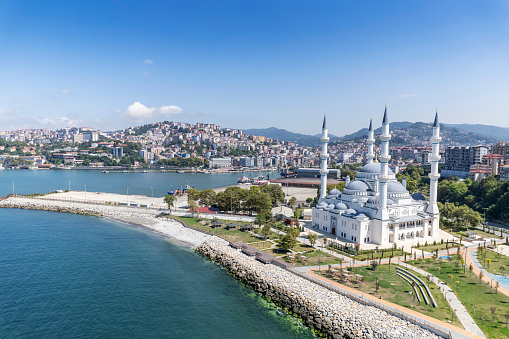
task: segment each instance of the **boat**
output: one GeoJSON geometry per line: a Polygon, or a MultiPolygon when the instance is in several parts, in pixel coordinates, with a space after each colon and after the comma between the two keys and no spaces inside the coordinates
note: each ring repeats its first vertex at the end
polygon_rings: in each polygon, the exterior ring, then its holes
{"type": "Polygon", "coordinates": [[[181,170],[177,170],[176,173],[185,173],[185,171],[181,170]]]}
{"type": "Polygon", "coordinates": [[[250,182],[249,178],[244,175],[245,176],[243,176],[237,180],[237,182],[243,184],[248,183],[250,182]]]}
{"type": "Polygon", "coordinates": [[[105,170],[103,170],[102,173],[109,173],[109,171],[105,170]]]}
{"type": "Polygon", "coordinates": [[[147,170],[143,170],[142,173],[148,173],[148,171],[147,170]]]}
{"type": "Polygon", "coordinates": [[[163,168],[163,170],[161,170],[161,173],[165,173],[166,172],[163,168]]]}
{"type": "Polygon", "coordinates": [[[129,171],[125,170],[123,170],[122,173],[129,173],[129,171]]]}

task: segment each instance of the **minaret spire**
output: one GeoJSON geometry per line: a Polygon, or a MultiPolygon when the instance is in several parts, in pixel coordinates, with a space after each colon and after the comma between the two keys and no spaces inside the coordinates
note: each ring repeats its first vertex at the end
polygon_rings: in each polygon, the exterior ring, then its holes
{"type": "Polygon", "coordinates": [[[380,136],[381,142],[381,153],[380,157],[381,167],[381,172],[379,176],[380,187],[379,204],[378,210],[376,216],[377,219],[382,220],[388,220],[389,218],[387,206],[387,186],[389,181],[388,170],[388,162],[390,161],[389,148],[389,141],[391,137],[389,130],[389,122],[387,112],[387,105],[386,103],[382,125],[382,135],[380,136]]]}
{"type": "Polygon", "coordinates": [[[320,155],[321,166],[320,170],[321,180],[321,187],[320,202],[325,198],[327,191],[327,174],[329,173],[328,166],[328,159],[329,157],[327,148],[329,139],[328,134],[328,130],[326,126],[326,115],[324,112],[324,118],[322,128],[322,135],[321,139],[322,147],[322,152],[320,155]]]}
{"type": "Polygon", "coordinates": [[[324,112],[324,116],[322,129],[326,129],[327,128],[326,125],[326,112],[324,112]]]}
{"type": "Polygon", "coordinates": [[[440,159],[439,150],[439,145],[441,140],[440,133],[440,127],[438,117],[438,110],[437,110],[433,126],[433,134],[431,139],[432,145],[432,153],[430,157],[431,165],[431,171],[428,175],[430,179],[430,198],[426,212],[433,215],[438,215],[439,211],[437,203],[437,186],[440,175],[438,172],[438,164],[440,159]]]}
{"type": "Polygon", "coordinates": [[[372,118],[371,118],[369,127],[368,132],[367,144],[368,144],[367,162],[368,164],[373,162],[373,158],[375,157],[373,149],[373,146],[375,142],[374,137],[374,132],[372,126],[372,118]]]}

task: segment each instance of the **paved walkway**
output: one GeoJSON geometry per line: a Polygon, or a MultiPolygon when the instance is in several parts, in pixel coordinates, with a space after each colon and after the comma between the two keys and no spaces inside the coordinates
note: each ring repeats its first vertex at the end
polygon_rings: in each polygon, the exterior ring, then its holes
{"type": "Polygon", "coordinates": [[[458,319],[466,330],[479,336],[485,338],[485,336],[456,295],[453,291],[447,284],[436,277],[421,269],[405,263],[400,265],[414,271],[424,276],[431,275],[432,279],[430,280],[436,285],[437,285],[444,296],[446,300],[455,312],[458,319]]]}
{"type": "Polygon", "coordinates": [[[338,289],[344,291],[344,295],[356,295],[358,299],[364,300],[368,299],[373,301],[377,304],[383,304],[389,308],[396,309],[401,313],[403,313],[411,317],[421,319],[421,321],[435,324],[439,326],[447,328],[452,338],[456,339],[471,338],[477,339],[478,338],[486,338],[483,336],[479,336],[466,330],[423,314],[404,307],[376,297],[369,294],[365,294],[359,291],[329,280],[321,276],[314,273],[313,270],[308,270],[306,274],[316,279],[318,279],[332,285],[338,289]]]}

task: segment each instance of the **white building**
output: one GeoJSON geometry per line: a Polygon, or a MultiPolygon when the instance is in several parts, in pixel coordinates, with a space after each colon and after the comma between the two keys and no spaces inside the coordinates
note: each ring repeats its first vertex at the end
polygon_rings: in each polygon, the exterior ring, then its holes
{"type": "Polygon", "coordinates": [[[347,178],[346,186],[343,192],[333,188],[326,196],[327,178],[327,162],[328,158],[327,147],[328,140],[325,116],[322,130],[321,177],[321,196],[317,205],[313,208],[312,223],[313,227],[330,233],[348,242],[357,243],[361,245],[370,243],[388,247],[399,241],[403,241],[409,239],[422,238],[422,243],[438,234],[439,224],[439,213],[436,201],[437,197],[437,181],[440,176],[438,172],[440,129],[437,112],[433,128],[431,164],[430,183],[430,202],[420,193],[409,194],[405,187],[406,183],[401,184],[387,164],[390,160],[389,151],[389,142],[391,138],[386,106],[382,126],[380,162],[374,162],[373,144],[375,143],[372,122],[370,123],[367,141],[368,145],[367,164],[360,169],[355,179],[351,181],[347,178]]]}

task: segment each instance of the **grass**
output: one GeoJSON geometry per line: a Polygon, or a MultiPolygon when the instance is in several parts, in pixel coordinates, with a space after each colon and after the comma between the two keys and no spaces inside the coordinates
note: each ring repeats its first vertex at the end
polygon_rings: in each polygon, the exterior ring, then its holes
{"type": "Polygon", "coordinates": [[[497,253],[491,250],[482,250],[484,251],[477,250],[477,257],[479,261],[488,272],[493,274],[502,275],[502,267],[504,271],[509,271],[509,257],[497,253]],[[486,265],[484,260],[483,253],[487,254],[486,255],[486,259],[492,260],[489,266],[487,260],[486,261],[486,265]]]}
{"type": "Polygon", "coordinates": [[[293,259],[285,255],[282,259],[295,265],[296,266],[315,266],[322,265],[324,266],[336,264],[340,264],[340,259],[318,250],[303,254],[297,254],[293,259]],[[306,258],[301,258],[302,255],[306,258]]]}
{"type": "Polygon", "coordinates": [[[401,249],[379,249],[376,254],[371,250],[368,252],[363,251],[359,251],[359,254],[355,255],[351,254],[329,246],[328,248],[336,252],[354,259],[358,261],[372,260],[373,259],[394,257],[403,256],[405,252],[410,259],[410,253],[402,251],[401,249]]]}
{"type": "Polygon", "coordinates": [[[437,249],[440,251],[449,249],[450,253],[456,253],[457,249],[457,243],[455,243],[449,242],[448,245],[445,241],[443,244],[439,243],[435,245],[431,245],[425,246],[415,247],[416,249],[431,253],[435,253],[437,249]]]}
{"type": "MultiPolygon", "coordinates": [[[[252,242],[260,241],[263,240],[246,231],[236,230],[228,230],[224,228],[217,228],[215,229],[205,225],[199,221],[202,219],[191,217],[187,217],[169,216],[169,217],[183,222],[190,227],[201,230],[207,231],[220,236],[230,241],[237,242],[251,243],[252,242]]],[[[247,222],[235,222],[240,225],[247,224],[247,222]]],[[[229,221],[220,220],[227,224],[229,221]]]]}
{"type": "Polygon", "coordinates": [[[408,263],[419,267],[438,277],[449,285],[464,305],[474,320],[488,338],[507,338],[509,334],[509,330],[505,328],[505,321],[504,314],[509,313],[509,297],[497,292],[484,282],[481,283],[478,277],[467,269],[464,275],[462,265],[457,266],[453,263],[458,260],[456,258],[452,264],[446,262],[442,263],[440,272],[439,274],[437,269],[441,265],[435,260],[431,259],[411,261],[408,263]],[[495,314],[495,321],[492,321],[490,307],[497,307],[495,314]],[[460,281],[459,288],[456,284],[455,281],[460,281]],[[453,275],[452,279],[448,279],[448,275],[453,275]]]}
{"type": "MultiPolygon", "coordinates": [[[[319,272],[326,277],[347,286],[358,289],[365,293],[378,297],[380,296],[384,299],[440,320],[451,323],[456,326],[463,328],[455,315],[453,320],[449,305],[437,286],[430,282],[429,288],[436,302],[438,307],[435,308],[431,305],[426,305],[423,300],[420,305],[416,298],[414,308],[414,295],[408,292],[413,291],[411,286],[396,274],[396,265],[391,265],[389,271],[389,264],[379,265],[374,272],[369,266],[359,267],[354,267],[351,273],[363,275],[365,281],[359,287],[359,283],[355,281],[349,282],[336,279],[326,271],[319,272]],[[379,291],[376,290],[376,282],[377,278],[379,282],[379,291]]],[[[410,271],[426,283],[427,279],[415,272],[410,271]]]]}
{"type": "Polygon", "coordinates": [[[261,241],[257,242],[251,243],[249,245],[259,249],[269,249],[273,244],[273,242],[269,241],[261,241]]]}

